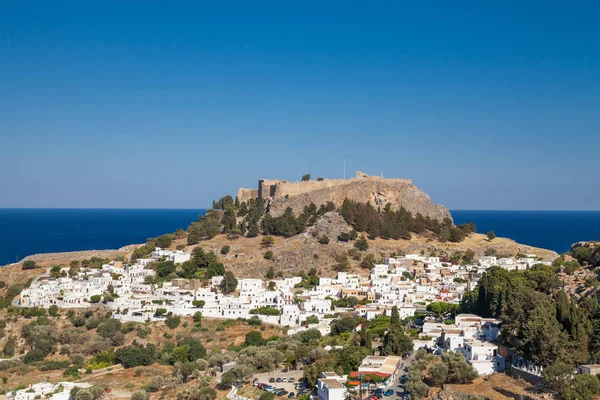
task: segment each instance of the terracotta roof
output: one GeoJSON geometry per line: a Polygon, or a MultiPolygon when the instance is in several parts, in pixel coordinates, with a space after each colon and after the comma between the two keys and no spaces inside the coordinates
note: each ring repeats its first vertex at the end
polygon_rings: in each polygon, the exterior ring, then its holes
{"type": "MultiPolygon", "coordinates": [[[[362,375],[365,376],[366,381],[368,379],[368,375],[375,375],[385,379],[386,378],[392,375],[388,374],[387,374],[380,372],[363,372],[362,375]]],[[[360,376],[361,373],[357,372],[359,371],[354,371],[349,374],[349,375],[351,378],[355,378],[360,376]]]]}

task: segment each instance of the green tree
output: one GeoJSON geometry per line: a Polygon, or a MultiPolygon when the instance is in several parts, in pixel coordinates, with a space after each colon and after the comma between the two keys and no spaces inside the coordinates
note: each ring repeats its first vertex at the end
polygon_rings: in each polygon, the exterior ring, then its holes
{"type": "Polygon", "coordinates": [[[192,303],[193,306],[197,308],[201,308],[205,305],[205,301],[203,300],[193,300],[192,303]]]}
{"type": "Polygon", "coordinates": [[[220,253],[223,255],[227,255],[230,251],[230,246],[228,245],[226,245],[221,248],[220,253]]]}
{"type": "Polygon", "coordinates": [[[61,276],[61,266],[59,265],[54,265],[50,270],[50,275],[55,278],[60,278],[61,276]]]}
{"type": "Polygon", "coordinates": [[[265,278],[269,279],[273,279],[275,276],[275,271],[273,266],[270,266],[265,274],[265,278]]]}
{"type": "Polygon", "coordinates": [[[350,262],[348,256],[345,254],[341,254],[335,257],[336,264],[333,267],[334,270],[340,272],[344,272],[349,270],[350,268],[350,262]]]}
{"type": "Polygon", "coordinates": [[[223,277],[220,287],[223,293],[230,293],[234,292],[237,287],[238,282],[234,275],[231,271],[226,271],[223,277]]]}
{"type": "Polygon", "coordinates": [[[245,336],[245,340],[244,345],[247,346],[260,346],[265,343],[264,342],[262,335],[260,331],[249,331],[245,336]]]}
{"type": "Polygon", "coordinates": [[[565,400],[592,399],[594,395],[600,394],[600,381],[596,375],[577,374],[572,379],[568,388],[562,393],[565,400]]]}
{"type": "Polygon", "coordinates": [[[49,315],[53,317],[57,317],[61,314],[59,314],[59,309],[57,305],[51,305],[48,310],[49,315]]]}
{"type": "Polygon", "coordinates": [[[402,355],[413,350],[413,345],[412,341],[408,335],[406,335],[402,329],[399,313],[397,306],[392,307],[390,324],[388,331],[384,338],[383,351],[385,355],[402,355]]]}
{"type": "Polygon", "coordinates": [[[75,399],[78,400],[93,400],[93,396],[91,392],[89,390],[85,389],[80,389],[75,396],[75,399]]]}
{"type": "Polygon", "coordinates": [[[269,250],[264,253],[263,258],[268,260],[272,260],[274,256],[273,251],[269,250]]]}
{"type": "Polygon", "coordinates": [[[193,321],[198,324],[201,323],[202,319],[202,313],[199,311],[198,311],[194,313],[193,317],[193,321]]]}
{"type": "Polygon", "coordinates": [[[360,251],[364,251],[368,250],[369,246],[368,242],[364,235],[361,235],[356,241],[354,244],[354,247],[358,249],[360,251]]]}
{"type": "Polygon", "coordinates": [[[303,182],[308,181],[310,181],[311,177],[311,175],[309,174],[304,174],[303,176],[302,174],[302,179],[301,179],[303,182]]]}
{"type": "Polygon", "coordinates": [[[372,254],[367,254],[362,260],[359,265],[363,268],[368,269],[372,269],[376,264],[376,260],[374,255],[372,254]]]}
{"type": "Polygon", "coordinates": [[[492,230],[491,230],[487,232],[487,237],[489,241],[491,241],[496,238],[495,232],[492,230]]]}

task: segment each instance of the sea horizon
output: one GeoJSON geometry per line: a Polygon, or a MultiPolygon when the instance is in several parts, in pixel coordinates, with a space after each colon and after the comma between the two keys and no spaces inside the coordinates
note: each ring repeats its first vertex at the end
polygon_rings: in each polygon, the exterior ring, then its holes
{"type": "MultiPolygon", "coordinates": [[[[11,264],[33,254],[91,250],[106,250],[117,249],[127,245],[143,243],[149,238],[172,232],[179,228],[185,229],[204,212],[206,208],[82,208],[0,208],[0,265],[11,264]]],[[[451,209],[451,213],[456,224],[471,222],[476,223],[478,233],[485,233],[492,229],[498,237],[507,237],[519,243],[565,253],[575,242],[600,240],[600,210],[482,210],[451,209]]]]}

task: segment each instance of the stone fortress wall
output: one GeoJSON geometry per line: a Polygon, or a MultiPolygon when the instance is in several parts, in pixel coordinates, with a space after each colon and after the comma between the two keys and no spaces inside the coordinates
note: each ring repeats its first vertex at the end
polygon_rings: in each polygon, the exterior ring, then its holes
{"type": "Polygon", "coordinates": [[[238,201],[246,201],[250,198],[261,198],[266,199],[271,216],[279,216],[289,207],[297,216],[303,211],[304,207],[314,203],[317,207],[328,202],[333,202],[336,206],[340,206],[346,198],[358,202],[367,202],[377,207],[383,207],[389,203],[394,210],[403,207],[415,214],[420,213],[440,220],[446,217],[452,218],[449,212],[445,207],[432,203],[428,195],[414,185],[411,179],[390,179],[377,176],[370,176],[357,170],[356,177],[348,179],[325,179],[321,181],[315,180],[300,182],[290,182],[283,180],[259,180],[257,189],[239,189],[238,194],[238,201]]]}
{"type": "Polygon", "coordinates": [[[412,179],[405,178],[397,179],[385,179],[379,176],[370,176],[358,170],[355,178],[345,179],[325,179],[321,181],[314,180],[299,182],[290,182],[283,180],[259,180],[258,198],[270,198],[275,199],[288,196],[289,197],[295,196],[323,189],[329,189],[343,185],[347,185],[354,182],[377,181],[384,181],[387,183],[397,183],[412,184],[412,179]]]}

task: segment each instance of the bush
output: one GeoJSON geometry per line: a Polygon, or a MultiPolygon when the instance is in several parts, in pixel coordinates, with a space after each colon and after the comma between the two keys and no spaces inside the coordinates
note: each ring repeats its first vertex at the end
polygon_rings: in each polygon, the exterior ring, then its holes
{"type": "Polygon", "coordinates": [[[90,297],[90,302],[93,303],[99,303],[102,297],[101,295],[94,295],[90,297]]]}
{"type": "Polygon", "coordinates": [[[355,248],[356,248],[360,251],[364,251],[368,250],[369,246],[367,240],[364,235],[361,235],[358,239],[354,244],[355,248]]]}
{"type": "Polygon", "coordinates": [[[160,390],[164,384],[164,378],[161,376],[155,376],[149,380],[147,387],[148,392],[156,392],[160,390]]]}
{"type": "Polygon", "coordinates": [[[249,314],[258,315],[280,315],[281,313],[278,309],[264,306],[266,307],[262,307],[250,310],[249,314]]]}
{"type": "Polygon", "coordinates": [[[323,235],[318,238],[318,242],[321,244],[325,244],[325,245],[329,243],[330,241],[329,237],[325,236],[327,235],[323,235]]]}
{"type": "Polygon", "coordinates": [[[23,357],[23,361],[26,363],[31,363],[44,360],[48,353],[40,349],[35,348],[31,350],[23,357]]]}
{"type": "Polygon", "coordinates": [[[91,392],[89,390],[85,389],[78,390],[75,396],[75,400],[93,400],[93,396],[91,392]]]}
{"type": "Polygon", "coordinates": [[[28,260],[22,263],[22,270],[27,270],[34,269],[38,268],[38,267],[34,261],[28,260]]]}
{"type": "Polygon", "coordinates": [[[230,246],[228,245],[226,245],[221,248],[220,253],[223,255],[227,255],[230,251],[230,246]]]}
{"type": "Polygon", "coordinates": [[[266,248],[272,247],[274,243],[274,238],[271,236],[266,236],[262,238],[261,243],[261,247],[266,248]]]}
{"type": "Polygon", "coordinates": [[[247,346],[260,346],[264,344],[264,340],[261,333],[258,331],[250,331],[252,332],[248,332],[245,336],[245,340],[244,344],[247,346]]]}
{"type": "Polygon", "coordinates": [[[57,317],[61,314],[59,314],[59,310],[58,306],[54,305],[51,305],[48,310],[49,315],[53,317],[57,317]]]}
{"type": "Polygon", "coordinates": [[[126,368],[130,368],[140,366],[146,366],[152,364],[155,358],[155,350],[153,344],[149,344],[145,347],[139,346],[128,346],[120,348],[115,352],[115,362],[122,364],[126,368]]]}
{"type": "Polygon", "coordinates": [[[134,392],[131,397],[131,400],[145,400],[147,399],[146,392],[142,391],[143,390],[139,390],[135,392],[134,392]]]}
{"type": "Polygon", "coordinates": [[[274,255],[272,251],[270,250],[265,252],[263,257],[268,260],[272,260],[274,255]]]}
{"type": "Polygon", "coordinates": [[[198,311],[194,313],[193,318],[194,323],[198,324],[201,323],[202,319],[202,313],[199,311],[198,311]]]}
{"type": "Polygon", "coordinates": [[[200,308],[204,306],[205,305],[205,301],[203,300],[193,300],[192,303],[193,306],[197,308],[200,308]]]}
{"type": "Polygon", "coordinates": [[[181,321],[180,317],[176,316],[168,316],[166,320],[165,321],[165,325],[167,325],[170,329],[174,329],[178,327],[181,321]]]}

